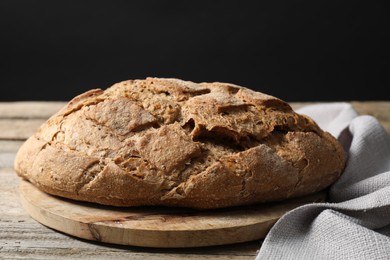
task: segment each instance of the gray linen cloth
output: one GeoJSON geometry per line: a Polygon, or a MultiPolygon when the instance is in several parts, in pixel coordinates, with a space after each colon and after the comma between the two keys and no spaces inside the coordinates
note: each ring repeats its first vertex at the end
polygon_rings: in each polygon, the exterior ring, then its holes
{"type": "Polygon", "coordinates": [[[304,205],[286,213],[276,222],[267,235],[255,259],[315,259],[350,259],[357,260],[390,259],[390,137],[375,117],[366,115],[358,115],[349,103],[339,102],[332,103],[317,104],[304,107],[296,111],[311,117],[322,127],[340,140],[348,156],[347,165],[341,177],[329,190],[329,200],[324,203],[315,203],[304,205]]]}

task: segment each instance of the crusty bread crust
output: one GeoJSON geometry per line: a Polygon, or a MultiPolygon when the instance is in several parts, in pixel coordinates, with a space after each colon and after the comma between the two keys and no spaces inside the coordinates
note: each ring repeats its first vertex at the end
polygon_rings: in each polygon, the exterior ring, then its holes
{"type": "Polygon", "coordinates": [[[346,158],[343,148],[335,138],[323,130],[309,117],[294,112],[288,104],[278,98],[228,83],[197,83],[176,79],[148,78],[143,80],[131,80],[118,83],[105,90],[94,89],[77,96],[41,126],[39,130],[24,143],[17,154],[15,162],[16,173],[47,193],[77,200],[116,206],[137,206],[154,205],[205,209],[226,207],[281,200],[313,193],[324,189],[338,179],[345,166],[346,158]]]}

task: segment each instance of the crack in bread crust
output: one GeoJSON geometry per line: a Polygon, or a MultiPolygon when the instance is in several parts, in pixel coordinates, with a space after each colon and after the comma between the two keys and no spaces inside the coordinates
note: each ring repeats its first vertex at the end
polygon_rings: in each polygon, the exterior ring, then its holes
{"type": "Polygon", "coordinates": [[[324,131],[309,117],[295,113],[287,103],[275,97],[240,86],[224,82],[198,83],[176,79],[147,78],[143,80],[130,80],[117,83],[105,90],[94,89],[77,96],[39,128],[35,135],[25,142],[19,151],[15,163],[15,169],[18,175],[30,181],[48,193],[75,199],[116,206],[160,205],[199,208],[216,208],[272,201],[309,194],[325,188],[335,181],[343,171],[346,159],[340,143],[333,137],[324,131]],[[69,161],[60,160],[53,156],[60,156],[69,161]],[[26,162],[30,157],[34,162],[26,162]]]}

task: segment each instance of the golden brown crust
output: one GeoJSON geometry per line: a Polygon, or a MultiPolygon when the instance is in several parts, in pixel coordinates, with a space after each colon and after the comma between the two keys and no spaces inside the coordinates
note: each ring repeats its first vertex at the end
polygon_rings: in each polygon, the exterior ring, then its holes
{"type": "Polygon", "coordinates": [[[94,89],[75,97],[62,109],[41,126],[39,130],[24,143],[18,152],[15,162],[15,169],[18,175],[28,180],[45,192],[73,199],[117,206],[131,206],[154,205],[188,207],[201,209],[226,207],[281,200],[313,193],[326,188],[338,178],[344,169],[346,158],[340,143],[328,133],[321,130],[311,118],[295,113],[288,104],[278,98],[229,83],[197,83],[176,79],[148,78],[144,80],[131,80],[118,83],[105,90],[94,89]]]}

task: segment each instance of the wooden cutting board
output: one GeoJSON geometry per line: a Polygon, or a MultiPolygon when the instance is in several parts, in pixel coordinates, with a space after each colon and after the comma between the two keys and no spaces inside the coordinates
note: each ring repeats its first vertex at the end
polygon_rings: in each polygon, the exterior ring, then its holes
{"type": "Polygon", "coordinates": [[[264,238],[274,223],[286,212],[306,203],[325,201],[326,193],[322,192],[301,198],[277,203],[214,210],[200,211],[180,208],[148,207],[123,208],[104,206],[65,199],[49,195],[39,190],[29,182],[21,181],[20,188],[21,202],[26,211],[36,220],[42,224],[58,231],[84,239],[116,244],[148,247],[171,248],[197,247],[230,244],[255,240],[264,238]]]}

